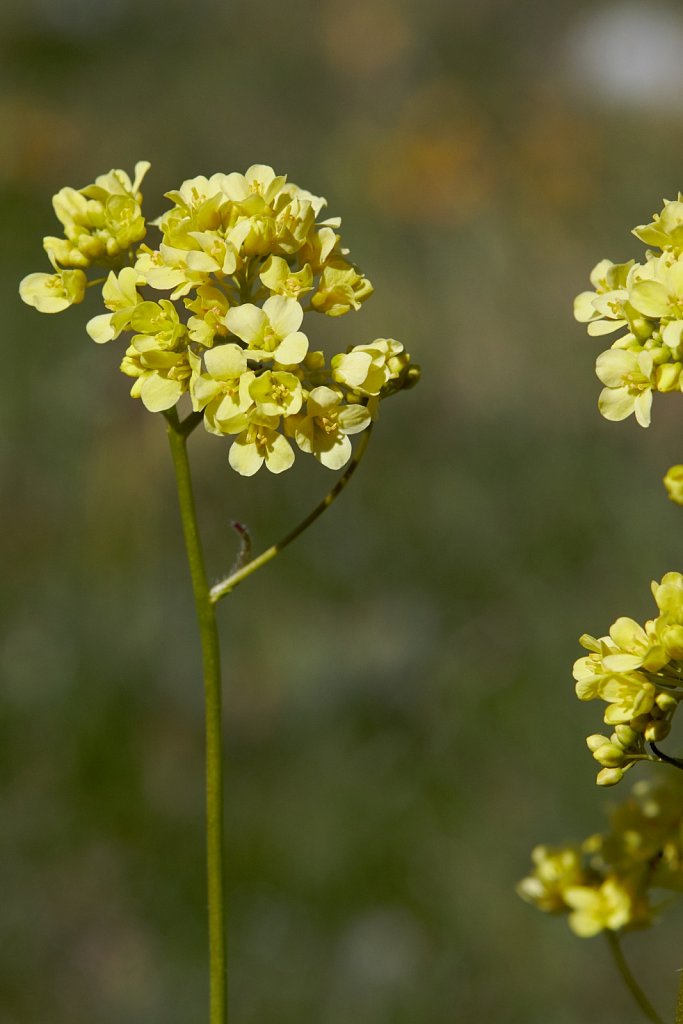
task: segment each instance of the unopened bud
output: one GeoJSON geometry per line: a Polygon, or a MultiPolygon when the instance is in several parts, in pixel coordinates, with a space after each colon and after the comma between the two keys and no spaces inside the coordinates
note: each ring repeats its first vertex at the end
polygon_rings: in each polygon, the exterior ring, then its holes
{"type": "Polygon", "coordinates": [[[671,500],[679,505],[683,505],[683,465],[678,464],[671,467],[667,472],[664,478],[664,484],[668,495],[671,500]]]}
{"type": "Polygon", "coordinates": [[[651,719],[649,715],[643,714],[632,718],[629,723],[630,727],[636,732],[642,734],[650,723],[651,719]]]}
{"type": "Polygon", "coordinates": [[[656,704],[663,712],[667,714],[672,712],[677,708],[678,702],[672,694],[664,692],[660,692],[656,698],[656,704]]]}
{"type": "Polygon", "coordinates": [[[607,741],[593,752],[593,756],[596,761],[604,766],[609,768],[621,766],[624,761],[624,752],[622,748],[607,741]]]}
{"type": "Polygon", "coordinates": [[[598,774],[596,778],[596,783],[601,786],[611,786],[620,782],[624,773],[622,768],[603,768],[598,774]]]}
{"type": "Polygon", "coordinates": [[[614,734],[623,748],[627,749],[637,744],[639,738],[639,734],[635,730],[625,723],[622,723],[615,726],[615,732],[614,734]]]}
{"type": "Polygon", "coordinates": [[[681,363],[667,363],[657,367],[655,379],[656,381],[656,389],[660,392],[669,392],[678,389],[680,383],[681,363]]]}
{"type": "Polygon", "coordinates": [[[676,624],[664,627],[661,633],[661,641],[667,654],[672,658],[681,660],[683,657],[683,625],[676,624]]]}
{"type": "Polygon", "coordinates": [[[645,730],[644,734],[645,738],[648,742],[656,742],[662,740],[669,734],[671,726],[669,721],[664,720],[652,721],[645,730]]]}

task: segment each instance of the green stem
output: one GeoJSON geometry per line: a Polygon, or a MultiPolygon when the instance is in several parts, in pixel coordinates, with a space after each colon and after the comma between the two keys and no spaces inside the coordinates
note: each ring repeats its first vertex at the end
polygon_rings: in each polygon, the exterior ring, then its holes
{"type": "Polygon", "coordinates": [[[276,556],[311,525],[334,501],[346,486],[359,464],[368,445],[372,429],[372,423],[362,434],[355,453],[346,470],[323,500],[292,530],[283,538],[223,580],[213,586],[210,591],[210,600],[213,605],[229,593],[241,582],[276,556]]]}
{"type": "Polygon", "coordinates": [[[224,905],[222,733],[220,652],[214,608],[210,596],[198,527],[186,446],[190,416],[181,424],[173,409],[166,414],[168,435],[175,472],[182,525],[198,620],[202,653],[205,696],[206,734],[206,811],[209,945],[210,967],[210,1024],[227,1024],[227,972],[224,905]]]}
{"type": "MultiPolygon", "coordinates": [[[[625,959],[618,934],[611,930],[606,930],[605,933],[614,961],[623,981],[646,1018],[654,1024],[663,1024],[662,1020],[653,1007],[636,981],[625,959]]],[[[676,1024],[682,1024],[683,1020],[677,1017],[676,1024]]]]}

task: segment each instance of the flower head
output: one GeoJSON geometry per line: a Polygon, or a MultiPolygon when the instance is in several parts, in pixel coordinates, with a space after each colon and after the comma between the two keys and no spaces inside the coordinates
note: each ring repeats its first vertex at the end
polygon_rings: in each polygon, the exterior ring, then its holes
{"type": "Polygon", "coordinates": [[[309,351],[308,334],[302,329],[305,313],[337,316],[357,309],[373,290],[369,281],[349,259],[338,232],[340,218],[323,218],[326,201],[290,182],[265,164],[254,164],[245,172],[191,177],[166,195],[171,207],[152,225],[161,233],[156,246],[147,239],[139,188],[149,165],[141,161],[132,178],[116,169],[79,190],[64,187],[53,200],[65,237],[43,240],[55,273],[30,275],[21,283],[21,298],[42,312],[57,312],[83,299],[86,287],[103,282],[87,279],[86,270],[99,262],[108,271],[101,291],[105,310],[88,321],[87,332],[96,343],[105,343],[129,335],[120,370],[134,380],[130,391],[151,411],[168,411],[186,395],[211,434],[233,436],[228,461],[237,472],[250,476],[263,466],[277,474],[294,462],[294,446],[333,470],[342,467],[352,455],[350,436],[365,429],[377,413],[378,400],[414,383],[417,373],[400,343],[383,338],[327,360],[322,351],[309,351]]]}
{"type": "Polygon", "coordinates": [[[635,229],[634,234],[653,248],[645,253],[644,261],[616,264],[603,259],[590,274],[594,290],[582,292],[574,301],[575,318],[586,324],[591,336],[617,334],[610,350],[597,357],[596,372],[605,387],[600,396],[599,409],[607,419],[620,420],[634,413],[640,426],[649,426],[653,392],[681,391],[683,386],[683,204],[680,196],[676,202],[665,201],[663,210],[648,224],[635,229]]]}

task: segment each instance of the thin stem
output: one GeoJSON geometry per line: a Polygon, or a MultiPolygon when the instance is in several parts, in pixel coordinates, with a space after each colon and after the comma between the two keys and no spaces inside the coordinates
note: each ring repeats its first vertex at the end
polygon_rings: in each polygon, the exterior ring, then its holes
{"type": "Polygon", "coordinates": [[[675,1024],[683,1024],[683,968],[679,972],[680,976],[679,985],[678,998],[676,1010],[675,1024]]]}
{"type": "Polygon", "coordinates": [[[210,591],[210,600],[213,605],[229,593],[241,582],[276,556],[311,525],[334,501],[346,486],[359,464],[368,445],[372,428],[372,423],[364,432],[360,439],[355,453],[346,470],[323,500],[292,530],[283,538],[223,580],[213,586],[210,591]]]}
{"type": "Polygon", "coordinates": [[[654,742],[650,742],[649,747],[659,761],[669,764],[679,769],[683,770],[683,759],[673,757],[665,753],[658,748],[654,742]]]}
{"type": "MultiPolygon", "coordinates": [[[[653,1007],[636,981],[626,961],[618,934],[611,930],[606,930],[605,934],[616,966],[623,981],[646,1018],[654,1024],[663,1024],[662,1019],[653,1007]]],[[[681,1024],[677,1018],[676,1024],[681,1024]]]]}
{"type": "Polygon", "coordinates": [[[196,514],[186,445],[190,416],[181,423],[173,409],[166,414],[168,435],[175,471],[181,518],[199,626],[203,665],[206,725],[206,812],[209,945],[210,971],[210,1024],[227,1024],[227,968],[224,911],[223,800],[221,691],[220,650],[214,609],[210,597],[196,514]]]}

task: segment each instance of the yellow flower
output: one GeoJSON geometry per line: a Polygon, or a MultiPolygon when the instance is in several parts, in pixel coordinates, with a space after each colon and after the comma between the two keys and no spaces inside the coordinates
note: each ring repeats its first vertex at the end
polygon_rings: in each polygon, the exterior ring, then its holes
{"type": "Polygon", "coordinates": [[[200,286],[197,290],[197,294],[194,300],[185,298],[184,303],[186,308],[196,314],[188,319],[188,332],[190,339],[203,347],[212,347],[216,341],[224,341],[229,333],[224,321],[229,307],[228,301],[223,291],[215,287],[207,286],[200,286]]]}
{"type": "Polygon", "coordinates": [[[334,380],[344,384],[355,392],[367,396],[377,396],[391,378],[400,374],[403,367],[400,357],[403,352],[403,345],[391,339],[378,339],[369,345],[353,347],[350,352],[334,356],[331,363],[334,380]]]}
{"type": "Polygon", "coordinates": [[[130,393],[132,397],[141,398],[146,409],[151,412],[159,412],[171,409],[188,389],[191,370],[186,352],[178,352],[163,350],[158,347],[154,338],[138,335],[128,349],[121,364],[121,371],[128,376],[136,378],[130,393]]]}
{"type": "Polygon", "coordinates": [[[659,248],[664,250],[671,249],[678,251],[683,249],[683,206],[682,197],[680,192],[676,201],[664,200],[664,205],[661,213],[654,215],[652,222],[646,225],[641,225],[633,229],[633,234],[647,245],[659,248]]]}
{"type": "Polygon", "coordinates": [[[275,256],[269,256],[258,276],[271,293],[285,296],[296,299],[311,290],[313,286],[313,273],[309,264],[305,264],[299,271],[294,272],[288,263],[283,257],[275,256]]]}
{"type": "Polygon", "coordinates": [[[619,421],[634,413],[639,424],[644,427],[649,426],[652,400],[652,390],[655,385],[654,367],[652,355],[647,351],[636,352],[614,349],[610,349],[599,356],[596,363],[596,373],[601,382],[606,385],[599,398],[599,409],[603,416],[610,420],[619,421]]]}
{"type": "Polygon", "coordinates": [[[295,456],[290,444],[276,429],[258,424],[252,424],[236,438],[229,451],[229,462],[233,469],[244,476],[252,476],[265,464],[267,469],[274,474],[279,474],[292,466],[295,456]]]}
{"type": "Polygon", "coordinates": [[[86,275],[80,270],[62,270],[56,267],[56,272],[51,275],[43,273],[32,273],[22,279],[19,290],[21,299],[27,304],[44,313],[58,313],[73,305],[83,301],[87,284],[86,275]]]}
{"type": "Polygon", "coordinates": [[[576,934],[582,937],[590,937],[606,929],[616,931],[630,923],[634,916],[634,901],[632,892],[618,877],[608,877],[598,886],[570,886],[564,890],[563,896],[566,903],[571,909],[569,917],[569,925],[576,934]]]}
{"type": "Polygon", "coordinates": [[[53,208],[64,228],[66,239],[44,238],[44,249],[53,252],[62,266],[85,267],[94,262],[108,262],[115,260],[145,236],[146,228],[141,209],[140,185],[150,165],[147,161],[137,163],[133,182],[123,170],[114,170],[96,179],[95,183],[78,190],[67,187],[60,190],[53,198],[53,208]]]}
{"type": "Polygon", "coordinates": [[[351,309],[358,310],[363,302],[373,293],[373,287],[370,281],[344,260],[338,260],[324,267],[318,288],[311,301],[315,309],[333,317],[345,314],[351,309]]]}
{"type": "Polygon", "coordinates": [[[231,332],[247,344],[250,351],[250,355],[257,359],[272,359],[283,365],[295,365],[303,360],[308,350],[308,341],[305,334],[298,330],[303,320],[303,310],[296,300],[279,295],[275,295],[268,299],[261,308],[249,303],[229,309],[225,317],[225,322],[231,332]]]}
{"type": "Polygon", "coordinates": [[[110,314],[101,314],[91,319],[86,325],[86,331],[95,342],[102,343],[115,339],[124,330],[129,329],[133,313],[143,300],[137,289],[138,285],[144,283],[134,268],[126,267],[117,275],[111,271],[102,289],[102,294],[105,306],[114,312],[110,314]]]}
{"type": "Polygon", "coordinates": [[[283,415],[288,416],[296,414],[300,410],[303,400],[303,394],[301,384],[298,377],[291,373],[284,371],[265,371],[252,379],[249,388],[249,394],[254,401],[258,414],[266,417],[283,415]]]}
{"type": "Polygon", "coordinates": [[[203,355],[206,373],[199,372],[200,360],[194,355],[195,371],[192,376],[190,391],[194,411],[204,410],[204,422],[206,429],[215,434],[229,434],[242,432],[248,424],[244,414],[255,404],[249,393],[249,387],[256,375],[248,370],[246,352],[236,344],[224,344],[208,350],[203,355]]]}
{"type": "Polygon", "coordinates": [[[363,431],[369,424],[371,419],[366,407],[360,404],[344,405],[341,393],[321,385],[310,392],[305,413],[290,417],[286,420],[286,430],[295,440],[302,451],[313,454],[322,464],[331,469],[339,469],[347,463],[353,451],[348,435],[363,431]]]}
{"type": "Polygon", "coordinates": [[[527,902],[532,903],[544,912],[557,912],[567,909],[564,893],[568,887],[580,885],[587,879],[582,863],[581,852],[578,846],[568,845],[554,848],[539,844],[532,852],[534,867],[532,874],[523,879],[517,886],[517,893],[527,902]]]}

